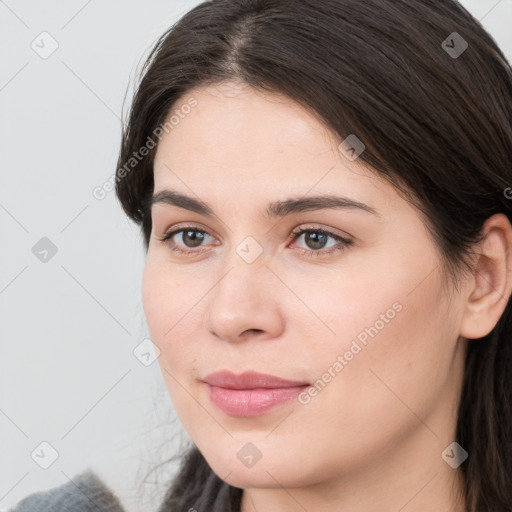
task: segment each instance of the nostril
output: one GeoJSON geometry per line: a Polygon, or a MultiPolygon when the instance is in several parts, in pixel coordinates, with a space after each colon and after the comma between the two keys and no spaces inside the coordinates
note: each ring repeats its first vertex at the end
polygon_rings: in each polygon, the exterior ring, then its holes
{"type": "Polygon", "coordinates": [[[245,333],[241,334],[244,335],[248,333],[260,333],[264,331],[260,329],[249,329],[243,332],[245,333]]]}

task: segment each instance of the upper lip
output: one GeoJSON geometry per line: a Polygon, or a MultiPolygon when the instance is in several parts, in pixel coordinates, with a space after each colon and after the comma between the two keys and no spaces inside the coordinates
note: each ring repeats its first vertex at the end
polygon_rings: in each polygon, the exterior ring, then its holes
{"type": "Polygon", "coordinates": [[[267,374],[260,373],[252,371],[247,371],[241,374],[237,375],[227,370],[222,370],[207,375],[203,380],[207,383],[214,386],[233,389],[277,388],[294,387],[309,385],[309,383],[302,381],[295,381],[283,379],[279,377],[267,374]]]}

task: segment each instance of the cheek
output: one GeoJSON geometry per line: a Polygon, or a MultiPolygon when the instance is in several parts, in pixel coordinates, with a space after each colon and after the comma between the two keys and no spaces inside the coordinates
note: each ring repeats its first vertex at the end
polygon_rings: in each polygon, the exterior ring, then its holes
{"type": "Polygon", "coordinates": [[[192,340],[197,339],[197,327],[199,320],[195,315],[194,305],[204,293],[196,288],[186,287],[187,280],[181,280],[154,259],[148,258],[144,270],[142,284],[142,294],[143,306],[151,338],[161,351],[158,361],[166,387],[174,408],[187,431],[193,427],[193,419],[202,414],[199,403],[198,391],[192,381],[196,375],[197,347],[193,346],[192,340]]]}
{"type": "Polygon", "coordinates": [[[442,330],[446,312],[444,304],[445,299],[441,291],[441,277],[436,256],[426,243],[422,251],[421,243],[406,256],[407,247],[402,248],[398,243],[384,248],[380,251],[368,251],[368,256],[353,269],[344,269],[341,277],[333,280],[325,287],[330,292],[322,299],[320,295],[315,298],[324,308],[324,315],[335,333],[336,349],[349,350],[353,341],[357,342],[367,357],[372,361],[372,354],[379,358],[389,354],[388,365],[394,361],[398,364],[408,358],[414,359],[416,350],[424,351],[435,341],[430,339],[442,330]],[[430,340],[425,344],[424,339],[430,340]]]}
{"type": "Polygon", "coordinates": [[[380,252],[378,259],[370,257],[356,269],[344,268],[316,285],[308,279],[296,283],[295,291],[298,296],[307,298],[307,303],[324,324],[307,312],[299,323],[304,346],[300,349],[300,359],[317,379],[329,371],[339,377],[330,379],[338,384],[326,385],[333,400],[346,393],[359,397],[359,411],[382,408],[379,403],[398,401],[386,384],[397,393],[416,401],[422,396],[430,400],[425,385],[435,395],[449,370],[450,352],[453,348],[456,318],[448,306],[446,298],[441,292],[441,274],[435,254],[426,246],[424,251],[417,249],[407,257],[398,251],[380,252]],[[311,320],[315,326],[320,326],[322,336],[312,334],[311,320]],[[340,367],[338,355],[344,359],[340,367]]]}
{"type": "MultiPolygon", "coordinates": [[[[191,341],[197,338],[197,326],[201,324],[197,316],[198,308],[194,306],[205,292],[196,283],[191,286],[192,281],[180,278],[176,273],[171,272],[154,258],[148,258],[144,270],[142,282],[142,298],[144,311],[151,338],[161,351],[159,359],[162,369],[166,368],[173,375],[188,367],[189,373],[194,357],[194,348],[191,341]]],[[[164,377],[169,377],[164,371],[164,377]]]]}
{"type": "Polygon", "coordinates": [[[337,336],[327,347],[318,345],[309,355],[315,361],[318,396],[312,399],[310,411],[319,414],[326,410],[335,428],[345,432],[356,432],[369,440],[390,439],[397,434],[417,425],[417,417],[426,418],[434,409],[449,379],[455,339],[454,318],[440,292],[440,277],[437,270],[415,289],[419,273],[412,273],[416,278],[406,279],[404,275],[395,275],[394,279],[383,278],[382,286],[367,285],[351,286],[341,292],[337,318],[331,310],[333,327],[337,336]],[[374,431],[376,418],[379,418],[379,435],[374,431]],[[330,377],[329,370],[335,377],[330,377]]]}
{"type": "Polygon", "coordinates": [[[161,352],[164,350],[163,341],[165,333],[173,324],[171,323],[172,319],[168,314],[169,304],[169,299],[173,293],[162,278],[156,267],[152,264],[150,260],[147,260],[144,269],[142,283],[142,298],[143,308],[151,339],[157,345],[161,352]]]}
{"type": "Polygon", "coordinates": [[[156,341],[163,343],[173,339],[177,333],[191,325],[191,319],[194,314],[194,306],[205,292],[202,288],[206,288],[192,279],[187,278],[180,270],[172,271],[168,263],[157,255],[147,257],[142,280],[142,294],[143,308],[150,332],[156,341]]]}

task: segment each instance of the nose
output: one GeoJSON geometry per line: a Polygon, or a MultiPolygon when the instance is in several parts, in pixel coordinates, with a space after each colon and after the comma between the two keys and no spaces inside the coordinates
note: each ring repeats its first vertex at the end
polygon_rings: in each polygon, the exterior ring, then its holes
{"type": "Polygon", "coordinates": [[[278,290],[280,283],[268,267],[263,255],[256,261],[248,263],[235,253],[229,260],[226,270],[221,276],[209,295],[206,325],[208,330],[214,335],[228,342],[237,343],[256,337],[262,340],[278,337],[284,329],[284,321],[279,301],[280,294],[278,290]]]}

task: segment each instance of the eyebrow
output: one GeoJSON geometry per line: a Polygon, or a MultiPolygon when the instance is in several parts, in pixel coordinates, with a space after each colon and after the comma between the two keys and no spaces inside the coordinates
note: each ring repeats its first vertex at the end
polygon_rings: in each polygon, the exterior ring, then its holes
{"type": "MultiPolygon", "coordinates": [[[[284,200],[280,200],[269,203],[265,212],[268,218],[282,217],[291,214],[316,210],[335,209],[350,209],[364,211],[379,216],[380,215],[376,209],[364,203],[353,200],[345,197],[330,195],[323,195],[298,198],[292,198],[284,200]]],[[[199,214],[208,217],[214,217],[214,212],[208,204],[202,201],[171,190],[165,189],[154,194],[150,199],[149,208],[158,204],[166,204],[176,206],[199,214]]]]}

